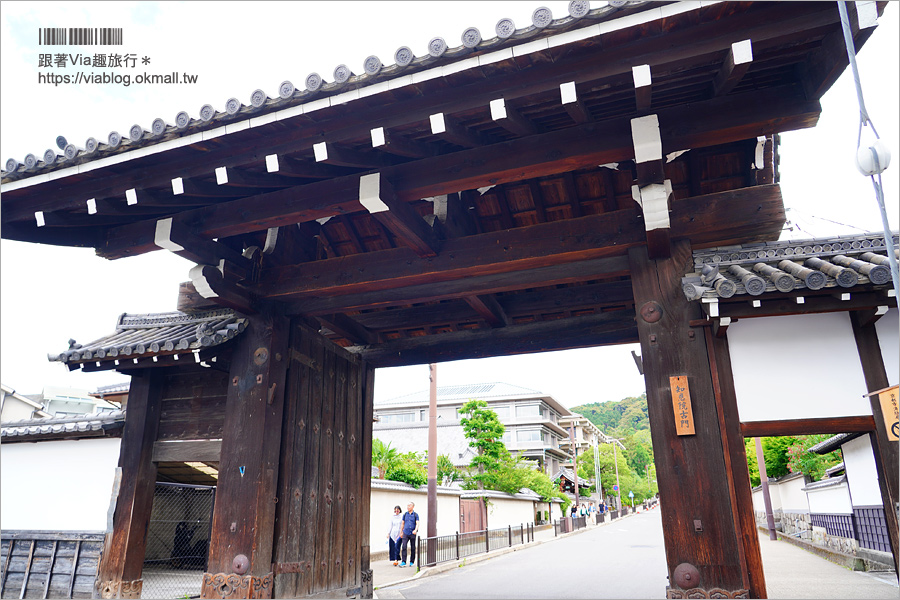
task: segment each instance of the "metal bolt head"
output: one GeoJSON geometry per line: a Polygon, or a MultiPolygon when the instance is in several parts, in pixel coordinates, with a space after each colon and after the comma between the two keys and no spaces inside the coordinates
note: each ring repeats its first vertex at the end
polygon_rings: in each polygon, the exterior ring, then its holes
{"type": "Polygon", "coordinates": [[[682,589],[691,589],[700,585],[700,575],[698,569],[694,566],[688,563],[680,563],[675,569],[673,573],[674,582],[682,589]]]}
{"type": "Polygon", "coordinates": [[[642,319],[647,323],[654,323],[659,321],[663,314],[662,307],[654,301],[650,301],[641,306],[639,313],[642,319]]]}
{"type": "Polygon", "coordinates": [[[233,558],[232,567],[233,572],[239,575],[245,574],[249,568],[249,558],[241,553],[233,558]]]}

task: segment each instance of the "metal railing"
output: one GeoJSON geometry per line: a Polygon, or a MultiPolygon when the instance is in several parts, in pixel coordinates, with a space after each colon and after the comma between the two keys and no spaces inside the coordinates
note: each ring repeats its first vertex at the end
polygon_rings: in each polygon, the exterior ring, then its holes
{"type": "Polygon", "coordinates": [[[473,555],[534,541],[534,522],[505,528],[462,533],[457,532],[453,535],[419,538],[417,542],[417,562],[418,568],[425,566],[433,566],[440,563],[464,558],[473,555]]]}
{"type": "Polygon", "coordinates": [[[554,532],[554,537],[558,536],[559,533],[568,533],[583,528],[587,526],[587,516],[577,516],[575,517],[567,517],[553,522],[554,532]]]}

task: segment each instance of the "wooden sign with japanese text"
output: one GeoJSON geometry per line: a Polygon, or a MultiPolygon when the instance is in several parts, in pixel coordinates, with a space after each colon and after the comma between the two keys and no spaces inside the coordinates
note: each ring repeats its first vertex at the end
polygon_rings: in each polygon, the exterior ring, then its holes
{"type": "Polygon", "coordinates": [[[695,430],[688,384],[687,376],[674,376],[670,378],[670,383],[677,435],[695,435],[695,430]]]}
{"type": "Polygon", "coordinates": [[[896,441],[900,440],[900,410],[898,410],[898,386],[894,386],[882,391],[878,394],[883,416],[884,422],[889,441],[896,441]]]}

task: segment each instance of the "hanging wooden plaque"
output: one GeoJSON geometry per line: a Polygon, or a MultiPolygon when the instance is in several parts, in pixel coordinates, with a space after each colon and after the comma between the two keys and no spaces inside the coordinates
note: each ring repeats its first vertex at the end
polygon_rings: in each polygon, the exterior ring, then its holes
{"type": "Polygon", "coordinates": [[[677,435],[694,435],[695,431],[688,382],[686,376],[674,376],[670,378],[670,386],[674,412],[676,431],[677,435]]]}
{"type": "Polygon", "coordinates": [[[898,386],[894,386],[882,391],[878,394],[885,426],[889,441],[900,441],[900,409],[898,409],[898,386]]]}

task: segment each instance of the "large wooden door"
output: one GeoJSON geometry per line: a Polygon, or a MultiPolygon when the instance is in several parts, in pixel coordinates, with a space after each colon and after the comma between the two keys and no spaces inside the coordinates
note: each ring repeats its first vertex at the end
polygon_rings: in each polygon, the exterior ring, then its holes
{"type": "Polygon", "coordinates": [[[484,523],[482,501],[477,499],[464,499],[460,498],[460,533],[479,531],[486,529],[486,523],[484,523]]]}

